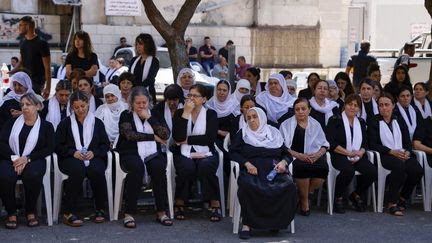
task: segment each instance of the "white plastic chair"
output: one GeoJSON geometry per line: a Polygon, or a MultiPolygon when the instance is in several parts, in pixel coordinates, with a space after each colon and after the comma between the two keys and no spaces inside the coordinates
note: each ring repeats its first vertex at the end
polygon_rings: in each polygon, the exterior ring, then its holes
{"type": "MultiPolygon", "coordinates": [[[[54,174],[54,191],[53,214],[53,221],[58,224],[58,217],[60,210],[62,195],[63,184],[64,180],[68,179],[68,175],[61,172],[58,165],[58,158],[56,153],[53,154],[54,174]]],[[[105,176],[107,188],[107,198],[108,200],[109,218],[111,222],[113,219],[113,201],[112,178],[112,154],[109,150],[107,153],[107,167],[105,171],[105,176]]]]}
{"type": "Polygon", "coordinates": [[[432,169],[429,165],[427,159],[426,153],[424,151],[414,150],[413,151],[420,164],[424,169],[424,175],[422,178],[421,182],[422,186],[423,202],[424,211],[430,212],[431,210],[431,206],[432,200],[431,202],[432,186],[432,169]]]}
{"type": "MultiPolygon", "coordinates": [[[[124,181],[128,173],[121,168],[120,163],[120,156],[118,152],[114,151],[115,163],[116,176],[115,181],[115,186],[114,207],[113,212],[114,216],[114,220],[118,220],[118,217],[121,206],[123,196],[124,186],[124,181]]],[[[173,162],[173,158],[172,153],[167,150],[167,165],[166,169],[167,183],[167,192],[169,208],[169,215],[172,220],[174,213],[173,206],[173,200],[171,184],[172,178],[171,173],[172,175],[173,162]]]]}
{"type": "MultiPolygon", "coordinates": [[[[238,186],[237,182],[240,170],[240,167],[238,163],[234,161],[231,161],[231,166],[233,170],[234,173],[230,173],[233,175],[230,180],[234,180],[231,183],[232,189],[235,193],[233,195],[232,200],[234,201],[233,220],[233,232],[234,234],[238,234],[240,223],[241,207],[237,196],[238,186]]],[[[296,233],[295,232],[295,224],[294,219],[293,219],[290,224],[290,229],[292,234],[296,233]]],[[[292,162],[289,166],[289,169],[292,174],[292,162]]]]}

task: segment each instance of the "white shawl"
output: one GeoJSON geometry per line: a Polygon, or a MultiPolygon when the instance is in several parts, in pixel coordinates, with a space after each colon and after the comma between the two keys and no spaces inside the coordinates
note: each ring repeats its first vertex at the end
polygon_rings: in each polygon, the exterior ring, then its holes
{"type": "Polygon", "coordinates": [[[90,95],[89,98],[89,112],[94,113],[95,113],[96,109],[96,104],[95,97],[92,95],[90,95]]]}
{"type": "Polygon", "coordinates": [[[40,127],[41,125],[41,120],[39,116],[39,114],[36,121],[27,137],[24,149],[22,154],[20,156],[19,137],[20,133],[24,125],[24,116],[20,115],[15,121],[11,131],[11,133],[9,137],[9,145],[11,149],[14,153],[16,155],[19,157],[24,156],[28,156],[33,150],[36,146],[38,140],[40,127]]]}
{"type": "Polygon", "coordinates": [[[225,101],[221,102],[217,97],[217,87],[221,82],[220,80],[214,89],[214,92],[212,98],[205,104],[208,108],[213,110],[216,111],[217,115],[218,118],[225,117],[231,114],[235,116],[239,115],[240,113],[240,108],[239,103],[236,98],[236,97],[231,94],[231,86],[229,82],[227,82],[228,84],[228,95],[225,100],[225,101]]]}
{"type": "Polygon", "coordinates": [[[237,82],[236,86],[236,90],[234,91],[234,95],[236,98],[239,103],[244,95],[246,95],[250,94],[251,86],[249,81],[245,79],[241,79],[237,82]],[[248,90],[248,93],[246,94],[244,94],[240,92],[239,91],[240,88],[244,88],[248,90]]]}
{"type": "MultiPolygon", "coordinates": [[[[138,152],[144,164],[145,159],[149,156],[154,154],[157,153],[157,145],[155,141],[141,141],[137,143],[138,148],[138,152]]],[[[137,130],[137,132],[142,133],[150,134],[154,134],[154,130],[146,119],[144,123],[143,123],[136,112],[133,112],[133,116],[135,125],[137,130]]]]}
{"type": "MultiPolygon", "coordinates": [[[[46,117],[46,121],[51,122],[53,126],[55,131],[57,128],[57,127],[61,120],[61,110],[60,105],[55,95],[49,99],[48,106],[48,112],[46,117]]],[[[69,116],[70,116],[70,102],[68,102],[66,108],[66,115],[69,116]]]]}
{"type": "MultiPolygon", "coordinates": [[[[363,103],[361,113],[358,114],[362,119],[366,121],[367,119],[367,113],[365,107],[365,103],[363,100],[363,103]]],[[[375,115],[379,113],[378,107],[377,103],[374,98],[371,98],[372,105],[373,111],[373,112],[375,115]]]]}
{"type": "Polygon", "coordinates": [[[312,97],[310,100],[310,104],[314,110],[315,109],[317,111],[325,114],[325,125],[327,125],[329,118],[333,116],[333,111],[332,111],[335,107],[339,107],[339,105],[337,102],[329,100],[330,99],[325,98],[325,103],[323,107],[319,105],[316,101],[315,97],[312,97]]]}
{"type": "Polygon", "coordinates": [[[258,104],[266,110],[268,119],[273,122],[277,122],[280,117],[284,115],[293,104],[295,100],[288,92],[286,82],[284,78],[281,74],[272,74],[269,79],[274,79],[278,80],[279,84],[282,88],[283,92],[281,97],[277,97],[270,94],[268,86],[268,81],[266,85],[266,90],[258,94],[256,98],[256,103],[258,104]]]}
{"type": "MultiPolygon", "coordinates": [[[[360,122],[358,118],[354,116],[353,127],[353,136],[351,136],[351,131],[349,122],[345,112],[345,110],[342,114],[342,116],[346,138],[346,150],[350,152],[355,151],[359,151],[361,147],[363,138],[362,135],[362,131],[360,122]]],[[[356,161],[360,158],[358,156],[354,157],[349,157],[348,155],[348,160],[352,161],[356,161]]]]}
{"type": "MultiPolygon", "coordinates": [[[[78,151],[82,151],[83,146],[84,147],[88,150],[90,144],[92,140],[94,131],[95,123],[95,117],[93,113],[89,111],[86,116],[84,120],[83,129],[83,139],[84,145],[81,144],[80,135],[78,125],[75,114],[76,113],[72,113],[70,117],[71,123],[71,127],[76,149],[78,151]]],[[[90,162],[89,160],[85,160],[84,163],[86,167],[89,166],[90,162]]]]}
{"type": "Polygon", "coordinates": [[[20,102],[21,97],[26,93],[34,93],[33,89],[32,88],[32,81],[30,77],[24,72],[16,72],[10,79],[10,84],[13,85],[13,82],[17,82],[28,89],[27,90],[24,94],[17,94],[13,88],[13,86],[11,87],[11,91],[5,96],[3,98],[0,102],[0,106],[2,106],[5,101],[13,99],[19,102],[20,102]]]}
{"type": "Polygon", "coordinates": [[[246,124],[245,118],[243,114],[241,114],[239,118],[239,130],[240,130],[245,127],[247,126],[247,122],[246,124]]]}
{"type": "MultiPolygon", "coordinates": [[[[205,135],[206,131],[206,118],[207,109],[203,106],[202,106],[198,116],[192,130],[192,115],[189,115],[187,127],[187,137],[191,136],[192,134],[193,136],[200,135],[205,135]]],[[[181,147],[181,154],[186,157],[191,158],[191,151],[192,147],[194,148],[196,152],[208,157],[213,155],[210,151],[208,146],[182,144],[181,147]]]]}
{"type": "MultiPolygon", "coordinates": [[[[154,56],[148,56],[146,60],[145,61],[143,69],[142,78],[141,82],[144,82],[145,78],[146,80],[152,63],[153,57],[154,56]]],[[[141,58],[141,56],[138,56],[134,62],[131,67],[131,72],[134,72],[136,66],[140,60],[141,58]]]]}
{"type": "MultiPolygon", "coordinates": [[[[164,107],[164,118],[167,125],[170,131],[172,131],[172,117],[171,110],[170,110],[167,102],[165,102],[164,107]]],[[[177,109],[179,109],[183,108],[183,104],[181,103],[179,103],[177,109]]]]}
{"type": "Polygon", "coordinates": [[[412,105],[409,105],[408,109],[409,115],[411,119],[411,123],[404,109],[400,104],[398,101],[397,106],[398,108],[400,113],[402,116],[407,126],[409,131],[410,139],[412,141],[415,130],[417,126],[417,120],[416,113],[412,105]]]}
{"type": "MultiPolygon", "coordinates": [[[[311,154],[315,153],[319,151],[321,147],[329,147],[329,143],[326,139],[324,132],[319,122],[309,116],[308,118],[308,122],[307,126],[305,130],[304,147],[304,154],[311,154]]],[[[293,116],[281,124],[280,129],[285,142],[285,146],[288,148],[291,148],[296,127],[297,127],[297,119],[293,116]]]]}
{"type": "Polygon", "coordinates": [[[383,145],[391,149],[395,150],[399,150],[403,149],[402,144],[402,134],[398,123],[396,119],[392,119],[392,132],[384,120],[379,121],[380,138],[383,145]]]}
{"type": "Polygon", "coordinates": [[[242,137],[245,143],[251,145],[255,147],[262,147],[270,149],[279,148],[282,146],[284,141],[282,136],[278,129],[274,128],[274,127],[267,124],[267,118],[265,113],[262,109],[257,107],[253,107],[248,110],[249,113],[252,110],[254,110],[257,112],[259,120],[259,125],[258,130],[254,131],[247,125],[242,128],[242,137]]]}
{"type": "Polygon", "coordinates": [[[422,104],[421,105],[420,101],[415,98],[414,97],[414,102],[417,107],[422,115],[423,119],[425,119],[432,116],[432,112],[430,104],[428,100],[426,99],[425,98],[424,110],[422,104]]]}

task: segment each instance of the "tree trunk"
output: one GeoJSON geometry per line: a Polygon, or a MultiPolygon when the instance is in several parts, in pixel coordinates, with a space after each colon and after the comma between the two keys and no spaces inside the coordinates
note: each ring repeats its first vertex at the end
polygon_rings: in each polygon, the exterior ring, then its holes
{"type": "Polygon", "coordinates": [[[177,34],[175,36],[171,37],[167,43],[169,53],[173,71],[174,82],[174,84],[177,79],[178,74],[182,68],[189,67],[189,58],[186,52],[187,52],[184,37],[177,34]]]}

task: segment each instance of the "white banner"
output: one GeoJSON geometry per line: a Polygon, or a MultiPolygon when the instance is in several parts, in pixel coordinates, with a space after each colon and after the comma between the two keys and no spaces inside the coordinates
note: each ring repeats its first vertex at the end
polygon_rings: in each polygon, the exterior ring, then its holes
{"type": "Polygon", "coordinates": [[[141,16],[141,1],[139,0],[105,0],[105,15],[110,16],[141,16]]]}

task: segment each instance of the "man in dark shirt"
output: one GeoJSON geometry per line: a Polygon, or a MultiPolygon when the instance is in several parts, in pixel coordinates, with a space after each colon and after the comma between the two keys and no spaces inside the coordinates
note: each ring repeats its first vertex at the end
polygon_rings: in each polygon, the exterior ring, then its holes
{"type": "Polygon", "coordinates": [[[192,46],[193,42],[191,38],[187,38],[186,41],[186,47],[190,63],[191,62],[198,62],[198,51],[193,45],[192,46]]]}
{"type": "Polygon", "coordinates": [[[10,72],[12,74],[16,72],[20,68],[25,68],[31,72],[32,88],[37,94],[41,94],[45,99],[48,98],[50,92],[51,86],[50,50],[47,42],[35,34],[35,22],[31,16],[25,16],[19,20],[19,33],[25,37],[20,44],[20,51],[21,57],[17,67],[10,72]]]}
{"type": "Polygon", "coordinates": [[[131,45],[127,44],[127,40],[126,37],[121,37],[120,40],[120,45],[115,48],[113,53],[113,57],[114,56],[117,50],[121,48],[127,47],[131,47],[131,45]]]}
{"type": "Polygon", "coordinates": [[[394,68],[395,68],[400,65],[404,65],[408,70],[412,67],[416,67],[418,65],[415,63],[411,63],[411,57],[413,57],[415,53],[415,44],[410,42],[406,42],[404,46],[404,53],[399,56],[395,63],[394,68]]]}
{"type": "Polygon", "coordinates": [[[204,39],[204,45],[199,48],[199,52],[201,59],[201,63],[204,68],[206,71],[208,76],[211,76],[211,69],[213,69],[215,63],[214,59],[216,54],[216,49],[215,47],[211,45],[211,41],[210,37],[206,36],[204,39]]]}
{"type": "Polygon", "coordinates": [[[229,47],[233,45],[234,44],[232,40],[229,40],[224,47],[220,48],[218,52],[219,57],[221,56],[225,58],[228,62],[228,53],[229,47]]]}
{"type": "Polygon", "coordinates": [[[367,77],[367,69],[371,63],[377,63],[377,62],[376,58],[370,55],[368,55],[370,48],[370,43],[367,41],[362,41],[360,46],[360,50],[358,54],[351,56],[351,58],[348,62],[346,69],[346,73],[349,74],[352,68],[353,70],[354,68],[353,80],[353,84],[357,91],[358,90],[360,82],[366,77],[367,77]]]}

